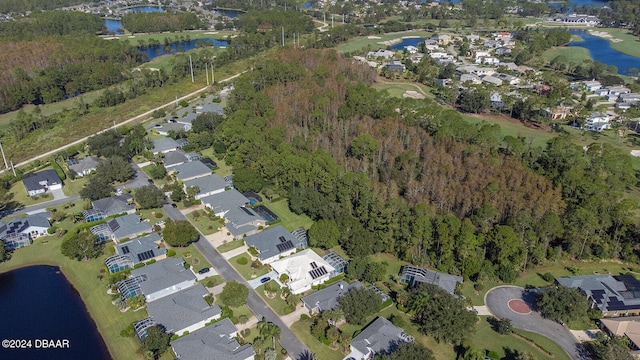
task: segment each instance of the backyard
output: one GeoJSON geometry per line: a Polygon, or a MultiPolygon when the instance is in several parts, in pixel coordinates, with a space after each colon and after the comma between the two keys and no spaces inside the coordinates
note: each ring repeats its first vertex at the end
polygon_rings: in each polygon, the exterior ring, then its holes
{"type": "Polygon", "coordinates": [[[288,200],[283,198],[279,198],[274,201],[268,200],[263,195],[263,200],[262,204],[264,205],[276,214],[279,218],[277,225],[280,225],[290,231],[296,230],[301,227],[309,229],[313,223],[313,220],[306,215],[298,215],[294,213],[289,209],[288,200]]]}

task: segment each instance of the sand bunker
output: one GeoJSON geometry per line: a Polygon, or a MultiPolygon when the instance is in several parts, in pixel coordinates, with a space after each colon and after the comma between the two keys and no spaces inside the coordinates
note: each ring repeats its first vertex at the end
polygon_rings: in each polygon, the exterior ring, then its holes
{"type": "Polygon", "coordinates": [[[589,30],[589,33],[594,36],[600,37],[611,41],[614,42],[620,42],[624,41],[622,39],[614,38],[608,33],[603,31],[589,30]]]}
{"type": "Polygon", "coordinates": [[[209,34],[213,35],[214,34],[218,34],[218,32],[216,31],[214,32],[206,32],[203,34],[209,34]]]}
{"type": "Polygon", "coordinates": [[[377,36],[368,36],[368,39],[381,39],[381,37],[377,36]]]}
{"type": "Polygon", "coordinates": [[[403,95],[403,97],[407,98],[418,99],[423,99],[426,97],[416,91],[407,90],[403,95]]]}
{"type": "Polygon", "coordinates": [[[402,40],[401,38],[398,38],[390,40],[379,42],[377,43],[379,44],[389,46],[391,46],[402,42],[402,40]]]}
{"type": "Polygon", "coordinates": [[[129,38],[135,38],[136,36],[131,35],[129,36],[127,37],[129,38]]]}
{"type": "Polygon", "coordinates": [[[632,150],[631,153],[632,156],[636,157],[640,157],[640,150],[632,150]]]}

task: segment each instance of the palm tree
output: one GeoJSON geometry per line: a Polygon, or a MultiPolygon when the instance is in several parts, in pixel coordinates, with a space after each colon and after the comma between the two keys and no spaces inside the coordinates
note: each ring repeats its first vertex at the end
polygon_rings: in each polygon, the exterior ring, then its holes
{"type": "Polygon", "coordinates": [[[269,323],[267,335],[268,335],[272,337],[272,343],[274,350],[275,348],[275,342],[276,338],[281,340],[281,329],[276,325],[272,323],[269,323]]]}
{"type": "Polygon", "coordinates": [[[474,347],[468,347],[463,355],[463,360],[484,360],[485,358],[485,354],[483,350],[477,349],[472,348],[474,347]]]}

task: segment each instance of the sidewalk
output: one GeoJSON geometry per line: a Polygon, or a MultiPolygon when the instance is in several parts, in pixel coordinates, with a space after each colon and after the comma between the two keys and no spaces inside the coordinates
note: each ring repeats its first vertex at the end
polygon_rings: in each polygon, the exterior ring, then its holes
{"type": "Polygon", "coordinates": [[[476,306],[471,309],[474,309],[476,311],[479,316],[493,316],[493,315],[489,310],[487,306],[476,306]]]}

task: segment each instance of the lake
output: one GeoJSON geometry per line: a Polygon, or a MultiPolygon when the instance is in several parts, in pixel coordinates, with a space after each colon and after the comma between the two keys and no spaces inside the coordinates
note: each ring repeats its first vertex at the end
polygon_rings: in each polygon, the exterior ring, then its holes
{"type": "Polygon", "coordinates": [[[149,61],[159,56],[167,54],[172,54],[176,52],[182,52],[191,50],[195,49],[198,43],[205,44],[208,46],[214,46],[225,47],[229,44],[227,42],[211,38],[203,38],[199,39],[195,39],[188,41],[184,41],[167,45],[162,44],[158,45],[144,47],[140,47],[139,50],[143,52],[147,55],[149,61]],[[166,51],[167,46],[173,51],[166,51]]]}
{"type": "MultiPolygon", "coordinates": [[[[162,12],[166,11],[161,7],[155,6],[142,6],[138,7],[133,7],[122,11],[124,12],[162,12]]],[[[113,33],[122,33],[121,21],[113,19],[104,19],[104,23],[108,30],[113,33]]]]}
{"type": "Polygon", "coordinates": [[[32,266],[0,274],[0,309],[2,309],[2,325],[0,325],[0,339],[23,339],[32,341],[31,348],[13,349],[0,348],[0,359],[10,359],[14,360],[29,359],[111,359],[105,344],[77,292],[60,271],[58,267],[50,266],[32,266]],[[68,340],[68,348],[43,348],[43,339],[58,341],[64,347],[64,340],[68,340]]]}
{"type": "Polygon", "coordinates": [[[413,46],[418,47],[419,42],[423,42],[426,40],[423,38],[418,38],[405,38],[401,40],[403,41],[399,43],[391,46],[390,48],[393,50],[404,50],[405,45],[406,46],[413,46]]]}
{"type": "Polygon", "coordinates": [[[609,41],[605,39],[591,35],[586,30],[570,30],[571,35],[580,35],[585,41],[583,42],[573,42],[568,45],[573,46],[582,47],[588,49],[593,60],[609,65],[613,65],[617,67],[620,74],[626,74],[630,68],[640,68],[640,58],[639,58],[622,53],[610,47],[609,41]]]}

